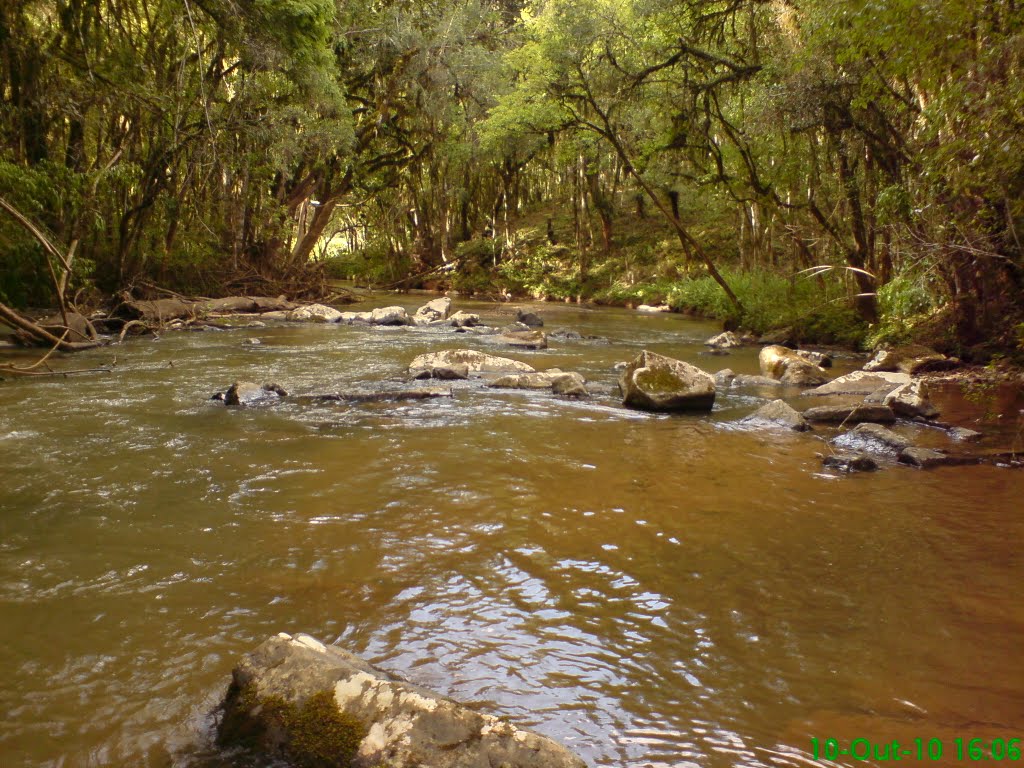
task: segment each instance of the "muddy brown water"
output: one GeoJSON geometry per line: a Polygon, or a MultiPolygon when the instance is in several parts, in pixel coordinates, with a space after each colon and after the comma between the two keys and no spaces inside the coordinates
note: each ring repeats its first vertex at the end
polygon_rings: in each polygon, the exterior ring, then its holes
{"type": "MultiPolygon", "coordinates": [[[[236,379],[275,381],[295,393],[330,391],[398,379],[416,353],[466,345],[496,352],[485,340],[420,330],[288,325],[167,335],[76,355],[61,365],[117,364],[112,374],[0,382],[0,766],[235,768],[253,763],[210,746],[212,713],[238,656],[273,633],[304,631],[354,651],[394,673],[562,740],[596,767],[829,765],[813,758],[810,740],[943,741],[947,765],[957,738],[1008,739],[1024,736],[1024,502],[1024,472],[989,466],[919,471],[893,466],[872,474],[841,476],[820,469],[828,429],[811,436],[744,428],[736,422],[778,392],[735,389],[721,393],[712,415],[652,416],[622,409],[613,395],[614,365],[645,347],[714,369],[757,373],[756,349],[705,357],[701,343],[718,328],[679,316],[539,305],[549,324],[607,337],[610,343],[553,342],[550,350],[512,355],[536,366],[580,370],[598,393],[590,402],[565,401],[542,393],[498,392],[457,383],[451,401],[227,409],[207,399],[236,379]]],[[[1019,393],[947,390],[937,394],[946,419],[988,431],[993,449],[1020,443],[1019,393]]],[[[943,445],[940,432],[903,427],[924,444],[943,445]]],[[[456,301],[457,306],[492,317],[506,308],[456,301]]]]}

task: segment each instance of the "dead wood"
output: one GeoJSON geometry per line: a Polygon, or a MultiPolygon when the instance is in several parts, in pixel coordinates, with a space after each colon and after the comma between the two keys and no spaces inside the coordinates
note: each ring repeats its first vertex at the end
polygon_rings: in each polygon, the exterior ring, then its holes
{"type": "Polygon", "coordinates": [[[45,328],[26,318],[0,302],[0,319],[22,333],[15,336],[20,340],[26,340],[32,343],[50,345],[61,351],[77,351],[101,346],[102,342],[97,340],[77,341],[69,341],[55,335],[45,328]]]}

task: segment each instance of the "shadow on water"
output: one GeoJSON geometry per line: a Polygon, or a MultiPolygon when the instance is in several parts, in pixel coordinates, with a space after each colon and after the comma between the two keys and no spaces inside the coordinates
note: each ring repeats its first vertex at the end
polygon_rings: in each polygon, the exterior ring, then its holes
{"type": "MultiPolygon", "coordinates": [[[[279,325],[136,341],[119,348],[115,373],[70,381],[0,383],[0,660],[7,672],[0,686],[0,752],[11,765],[235,768],[252,762],[209,749],[211,715],[237,657],[273,632],[305,630],[419,683],[557,737],[597,767],[827,765],[811,759],[811,738],[874,741],[1010,737],[1024,725],[1024,610],[1016,596],[1024,569],[1021,553],[1023,474],[987,466],[920,472],[893,467],[872,475],[841,477],[821,471],[819,437],[735,428],[735,421],[778,393],[749,390],[723,391],[711,416],[655,417],[621,409],[614,395],[615,365],[645,347],[703,366],[756,374],[756,350],[741,350],[726,358],[706,357],[701,343],[716,328],[677,316],[541,305],[550,329],[564,325],[610,342],[553,344],[550,350],[512,355],[536,365],[582,371],[598,395],[585,403],[456,383],[453,399],[426,402],[226,409],[207,399],[235,379],[272,380],[299,394],[399,380],[416,353],[467,345],[498,353],[485,339],[394,329],[279,325]]],[[[978,420],[1001,441],[1013,440],[1014,425],[989,424],[985,404],[950,389],[939,396],[946,418],[969,426],[978,420]]],[[[111,349],[75,357],[75,361],[107,362],[111,349]]],[[[467,308],[492,316],[506,308],[470,304],[467,308]]]]}

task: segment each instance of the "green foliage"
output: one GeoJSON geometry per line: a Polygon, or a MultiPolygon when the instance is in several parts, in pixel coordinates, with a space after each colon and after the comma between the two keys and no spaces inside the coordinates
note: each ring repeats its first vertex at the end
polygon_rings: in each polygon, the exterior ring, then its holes
{"type": "Polygon", "coordinates": [[[726,270],[725,277],[743,304],[745,312],[739,316],[718,285],[708,276],[687,279],[674,284],[668,295],[669,305],[676,309],[691,311],[703,316],[723,319],[759,333],[782,327],[792,327],[805,342],[839,343],[857,346],[863,341],[867,329],[851,308],[845,290],[828,286],[804,277],[784,277],[772,272],[726,270]]]}
{"type": "Polygon", "coordinates": [[[573,298],[582,292],[578,262],[574,263],[566,258],[572,252],[563,246],[552,246],[545,244],[522,249],[499,263],[498,272],[508,290],[514,294],[531,296],[535,298],[573,298]]]}

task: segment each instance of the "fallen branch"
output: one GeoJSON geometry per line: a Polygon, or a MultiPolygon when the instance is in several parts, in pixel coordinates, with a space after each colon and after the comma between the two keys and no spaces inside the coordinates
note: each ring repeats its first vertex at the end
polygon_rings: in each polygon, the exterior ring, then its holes
{"type": "Polygon", "coordinates": [[[77,351],[94,348],[101,346],[103,342],[97,341],[70,342],[56,336],[44,328],[25,318],[0,302],[0,319],[17,329],[22,331],[30,337],[42,343],[52,345],[61,351],[77,351]]]}

